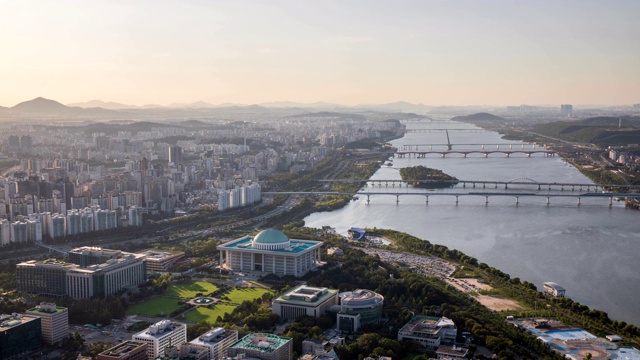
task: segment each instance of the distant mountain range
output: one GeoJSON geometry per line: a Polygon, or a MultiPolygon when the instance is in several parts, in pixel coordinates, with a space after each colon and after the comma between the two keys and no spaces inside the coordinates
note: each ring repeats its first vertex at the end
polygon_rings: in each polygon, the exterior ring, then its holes
{"type": "Polygon", "coordinates": [[[265,114],[286,116],[317,112],[346,113],[360,112],[363,110],[399,113],[424,112],[429,110],[428,106],[421,104],[414,104],[406,102],[397,102],[382,104],[348,106],[323,102],[307,103],[301,103],[286,101],[247,105],[227,103],[216,105],[203,101],[186,104],[176,103],[166,106],[151,104],[138,106],[114,102],[108,102],[96,99],[89,101],[65,105],[54,100],[39,97],[28,101],[24,101],[12,107],[0,107],[0,114],[6,117],[18,117],[49,118],[66,117],[70,119],[111,118],[154,118],[204,116],[214,116],[222,114],[232,116],[265,114]]]}
{"type": "Polygon", "coordinates": [[[391,111],[427,111],[433,107],[422,104],[414,104],[406,102],[395,102],[383,104],[365,104],[353,106],[342,105],[340,104],[323,102],[305,103],[286,101],[269,102],[251,105],[233,103],[213,104],[203,101],[199,101],[192,103],[175,103],[165,106],[152,104],[140,106],[123,104],[114,102],[107,102],[99,100],[93,100],[86,102],[67,104],[72,107],[93,108],[98,107],[112,110],[156,108],[185,109],[200,109],[230,107],[237,107],[260,106],[266,108],[302,108],[325,109],[354,108],[362,108],[391,111]]]}
{"type": "Polygon", "coordinates": [[[97,107],[92,108],[70,107],[53,100],[42,98],[44,97],[39,97],[32,100],[22,102],[10,108],[4,108],[4,112],[44,115],[85,115],[89,116],[98,115],[104,115],[112,113],[113,111],[97,107]]]}

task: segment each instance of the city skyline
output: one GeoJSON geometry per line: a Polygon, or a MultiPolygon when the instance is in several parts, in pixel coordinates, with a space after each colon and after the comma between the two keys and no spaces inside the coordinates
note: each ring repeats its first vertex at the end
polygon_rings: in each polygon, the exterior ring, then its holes
{"type": "Polygon", "coordinates": [[[632,45],[640,26],[635,20],[640,4],[632,1],[601,2],[583,1],[519,3],[458,1],[454,2],[332,2],[311,4],[280,1],[272,4],[253,2],[211,4],[204,1],[174,2],[141,2],[103,1],[88,3],[69,1],[51,3],[27,2],[2,2],[0,50],[0,75],[8,85],[0,89],[0,106],[10,106],[40,96],[67,104],[97,99],[133,105],[185,103],[193,102],[255,104],[282,101],[309,103],[320,101],[350,106],[401,101],[431,105],[603,104],[638,104],[640,51],[632,45]]]}

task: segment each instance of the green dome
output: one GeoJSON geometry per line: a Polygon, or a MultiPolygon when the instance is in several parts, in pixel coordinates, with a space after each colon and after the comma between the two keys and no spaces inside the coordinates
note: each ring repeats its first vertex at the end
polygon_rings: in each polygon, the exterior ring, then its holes
{"type": "Polygon", "coordinates": [[[279,230],[275,229],[265,229],[257,234],[254,238],[253,241],[254,244],[277,244],[288,243],[289,241],[288,237],[284,233],[279,230]]]}

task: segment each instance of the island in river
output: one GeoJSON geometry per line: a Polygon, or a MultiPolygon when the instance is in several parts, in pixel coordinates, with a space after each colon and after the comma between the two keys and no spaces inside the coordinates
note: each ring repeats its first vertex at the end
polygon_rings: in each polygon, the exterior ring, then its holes
{"type": "Polygon", "coordinates": [[[445,173],[441,170],[429,168],[421,165],[416,166],[400,168],[400,175],[402,179],[415,187],[426,188],[445,188],[454,186],[458,183],[458,179],[445,173]]]}

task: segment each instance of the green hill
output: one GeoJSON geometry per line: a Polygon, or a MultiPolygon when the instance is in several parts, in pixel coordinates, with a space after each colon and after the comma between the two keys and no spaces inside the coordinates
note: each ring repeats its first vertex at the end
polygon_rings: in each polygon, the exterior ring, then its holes
{"type": "Polygon", "coordinates": [[[565,140],[595,144],[602,147],[611,146],[621,146],[640,142],[640,117],[597,117],[571,122],[561,121],[541,124],[534,127],[534,131],[541,134],[565,140]]]}

